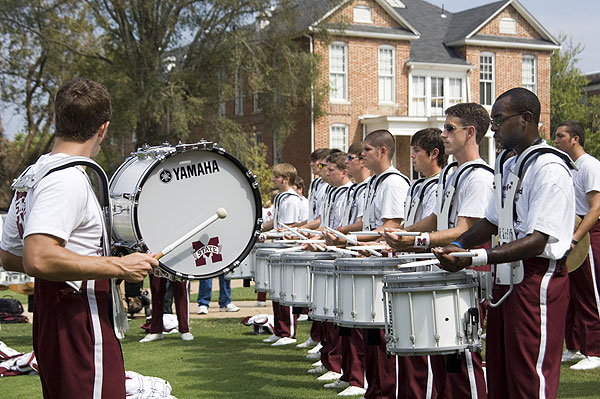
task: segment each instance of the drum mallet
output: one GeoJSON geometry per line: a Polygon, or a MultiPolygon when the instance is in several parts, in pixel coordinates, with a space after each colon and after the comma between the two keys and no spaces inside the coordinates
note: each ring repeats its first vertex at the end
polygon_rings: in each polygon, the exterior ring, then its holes
{"type": "Polygon", "coordinates": [[[227,217],[227,211],[223,208],[218,208],[216,213],[209,217],[208,219],[174,242],[166,247],[160,252],[154,256],[155,259],[159,259],[166,255],[193,236],[213,223],[219,219],[223,219],[227,217]]]}
{"type": "MultiPolygon", "coordinates": [[[[332,229],[328,227],[325,227],[325,230],[331,233],[339,238],[346,240],[348,243],[356,245],[358,244],[358,240],[354,238],[348,236],[336,230],[332,229]]],[[[373,255],[378,257],[382,257],[382,254],[373,249],[369,248],[367,247],[369,246],[365,246],[361,249],[365,250],[373,255]]]]}

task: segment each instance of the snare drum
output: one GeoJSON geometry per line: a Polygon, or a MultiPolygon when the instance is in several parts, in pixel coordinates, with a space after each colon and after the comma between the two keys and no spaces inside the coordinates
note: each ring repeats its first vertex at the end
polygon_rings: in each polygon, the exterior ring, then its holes
{"type": "Polygon", "coordinates": [[[155,147],[145,147],[137,151],[120,166],[111,179],[109,188],[112,202],[113,229],[112,233],[115,244],[135,251],[160,251],[196,227],[215,213],[218,208],[224,208],[227,212],[227,218],[218,220],[160,259],[160,268],[170,274],[181,278],[192,279],[210,278],[232,270],[248,255],[259,233],[262,210],[260,196],[255,176],[238,160],[213,143],[203,141],[195,144],[166,145],[155,147]]]}
{"type": "Polygon", "coordinates": [[[225,278],[230,280],[235,279],[250,279],[254,277],[255,269],[256,250],[254,246],[249,255],[244,259],[238,267],[226,274],[225,273],[225,278]]]}
{"type": "Polygon", "coordinates": [[[258,292],[269,292],[270,288],[268,271],[268,259],[269,255],[276,252],[275,250],[280,249],[287,248],[292,245],[288,243],[283,243],[276,241],[260,243],[255,245],[256,252],[254,280],[255,278],[255,290],[258,292]]]}
{"type": "Polygon", "coordinates": [[[392,258],[339,258],[335,260],[334,283],[337,289],[334,306],[335,323],[343,327],[366,328],[385,328],[385,313],[383,299],[383,276],[388,273],[398,272],[397,266],[408,261],[407,260],[392,258]]]}
{"type": "Polygon", "coordinates": [[[282,305],[300,307],[308,307],[310,303],[310,266],[313,261],[318,260],[331,260],[336,258],[336,254],[331,252],[315,252],[304,251],[300,252],[292,252],[284,253],[281,258],[281,292],[279,301],[282,305]]]}
{"type": "Polygon", "coordinates": [[[336,292],[336,288],[334,284],[334,260],[316,260],[310,265],[311,273],[311,281],[310,288],[311,294],[309,308],[309,315],[313,320],[320,321],[326,321],[330,322],[334,321],[334,299],[336,292]]]}
{"type": "Polygon", "coordinates": [[[482,347],[480,336],[478,298],[478,277],[474,270],[464,270],[454,273],[444,271],[388,274],[384,278],[384,294],[387,305],[387,323],[386,327],[387,349],[390,353],[401,355],[419,355],[459,353],[465,350],[480,351],[482,347]]]}
{"type": "Polygon", "coordinates": [[[17,272],[6,272],[5,282],[9,289],[17,293],[27,295],[32,295],[34,292],[34,278],[26,274],[17,272]]]}
{"type": "Polygon", "coordinates": [[[268,257],[268,268],[269,290],[269,298],[273,301],[279,301],[281,293],[281,259],[282,253],[271,253],[268,257]]]}

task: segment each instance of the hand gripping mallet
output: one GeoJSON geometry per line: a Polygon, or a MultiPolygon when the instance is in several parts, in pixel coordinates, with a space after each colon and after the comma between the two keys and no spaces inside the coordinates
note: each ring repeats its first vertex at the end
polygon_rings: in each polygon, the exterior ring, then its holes
{"type": "Polygon", "coordinates": [[[211,216],[205,221],[193,229],[171,244],[166,247],[160,252],[154,256],[155,259],[159,259],[166,255],[193,236],[213,223],[219,219],[223,219],[227,217],[227,211],[223,208],[218,208],[216,213],[211,216]]]}

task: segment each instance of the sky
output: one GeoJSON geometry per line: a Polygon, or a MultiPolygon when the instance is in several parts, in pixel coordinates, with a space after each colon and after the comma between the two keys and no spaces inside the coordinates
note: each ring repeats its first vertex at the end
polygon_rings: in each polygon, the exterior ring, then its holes
{"type": "MultiPolygon", "coordinates": [[[[568,1],[550,0],[519,0],[522,5],[534,16],[541,25],[555,37],[562,33],[567,34],[575,43],[579,43],[584,46],[578,65],[582,72],[586,73],[600,71],[600,42],[596,25],[600,19],[600,0],[572,0],[568,1]]],[[[6,104],[0,103],[0,113],[6,136],[12,138],[23,123],[22,117],[16,113],[15,109],[7,108],[6,104]]],[[[427,0],[433,4],[452,12],[457,12],[493,2],[493,0],[427,0]]]]}

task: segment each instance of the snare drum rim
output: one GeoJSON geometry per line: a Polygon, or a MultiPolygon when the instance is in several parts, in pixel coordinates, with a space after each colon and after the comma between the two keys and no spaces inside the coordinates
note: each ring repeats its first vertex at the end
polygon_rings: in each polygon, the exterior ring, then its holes
{"type": "MultiPolygon", "coordinates": [[[[202,275],[189,274],[176,271],[159,261],[159,268],[168,273],[187,280],[191,280],[212,278],[228,272],[234,269],[240,265],[242,260],[246,258],[256,243],[259,235],[262,223],[262,201],[256,177],[242,162],[215,143],[206,141],[203,141],[191,144],[184,144],[173,146],[166,144],[161,146],[151,147],[150,150],[165,147],[174,149],[167,152],[164,157],[157,158],[146,168],[136,184],[133,208],[133,222],[135,234],[138,240],[138,244],[143,251],[147,251],[148,249],[144,242],[138,223],[137,211],[140,189],[148,178],[150,174],[158,165],[162,163],[169,157],[175,154],[194,150],[215,152],[223,156],[239,168],[250,186],[255,201],[255,209],[254,232],[246,246],[242,252],[235,260],[218,271],[202,275]]],[[[118,168],[113,177],[118,176],[122,167],[118,168]]],[[[132,155],[130,158],[134,159],[136,155],[132,155]]],[[[123,163],[129,165],[129,162],[123,163]]]]}

